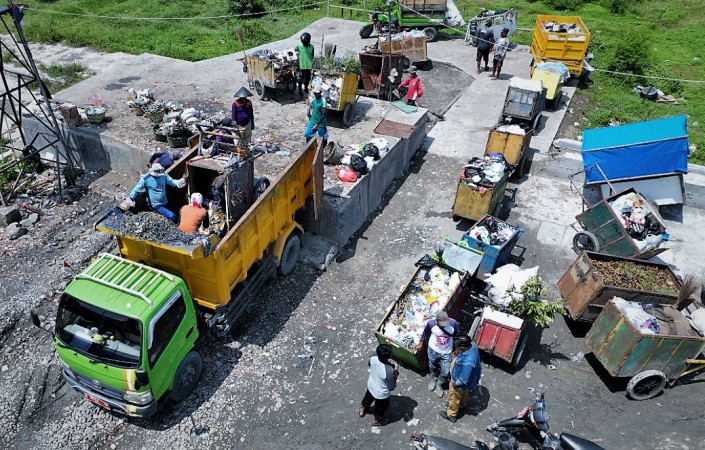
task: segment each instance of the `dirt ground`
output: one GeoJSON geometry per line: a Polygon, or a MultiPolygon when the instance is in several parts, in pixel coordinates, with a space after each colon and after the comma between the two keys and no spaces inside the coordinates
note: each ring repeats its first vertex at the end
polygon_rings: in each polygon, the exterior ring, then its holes
{"type": "MultiPolygon", "coordinates": [[[[90,228],[97,215],[112,205],[112,196],[103,196],[92,180],[104,174],[91,174],[74,190],[76,202],[56,205],[44,190],[31,194],[43,214],[28,235],[15,241],[0,240],[0,355],[0,447],[23,449],[148,448],[339,449],[367,448],[410,449],[409,433],[416,431],[443,436],[469,445],[476,439],[491,442],[484,428],[495,419],[510,417],[531,401],[538,390],[546,387],[552,430],[573,432],[611,449],[698,449],[705,431],[702,412],[702,377],[688,377],[654,400],[633,403],[624,397],[624,380],[613,380],[590,355],[582,339],[585,331],[560,317],[547,328],[533,329],[519,371],[486,357],[481,388],[472,396],[469,410],[455,425],[437,418],[445,402],[426,390],[428,375],[403,368],[389,413],[392,423],[384,428],[371,427],[369,417],[357,418],[357,408],[365,390],[368,356],[376,344],[372,331],[415,268],[414,264],[441,236],[462,234],[468,223],[452,223],[449,193],[454,193],[457,159],[420,152],[408,173],[389,190],[381,208],[340,252],[326,272],[301,263],[290,276],[269,281],[231,338],[220,339],[204,336],[199,343],[205,366],[198,388],[183,403],[164,403],[162,413],[149,420],[130,420],[91,405],[65,385],[49,334],[31,326],[28,310],[35,307],[50,329],[58,295],[69,280],[99,252],[116,250],[114,239],[90,228]]],[[[530,168],[541,190],[535,197],[537,204],[515,208],[511,220],[528,230],[514,261],[528,267],[539,264],[553,296],[558,295],[552,286],[574,255],[554,252],[531,227],[534,206],[550,216],[553,199],[570,195],[557,180],[561,160],[548,159],[530,168]]],[[[447,83],[448,90],[425,97],[424,106],[442,108],[454,95],[456,76],[473,77],[435,62],[433,71],[419,73],[425,83],[447,83]]],[[[580,105],[573,104],[575,112],[563,122],[565,137],[576,137],[570,128],[580,105]]],[[[524,438],[521,448],[531,448],[524,438]]],[[[116,181],[113,189],[125,188],[116,181]]],[[[520,179],[512,188],[523,187],[520,179]]]]}

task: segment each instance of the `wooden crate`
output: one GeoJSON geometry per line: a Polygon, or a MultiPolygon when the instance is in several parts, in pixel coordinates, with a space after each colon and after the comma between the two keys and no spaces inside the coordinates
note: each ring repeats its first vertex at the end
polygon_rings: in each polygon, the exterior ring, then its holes
{"type": "Polygon", "coordinates": [[[421,36],[417,37],[410,37],[397,40],[387,41],[379,41],[379,49],[382,54],[397,54],[405,56],[410,60],[412,64],[416,62],[428,60],[427,51],[427,41],[425,36],[421,36]]]}

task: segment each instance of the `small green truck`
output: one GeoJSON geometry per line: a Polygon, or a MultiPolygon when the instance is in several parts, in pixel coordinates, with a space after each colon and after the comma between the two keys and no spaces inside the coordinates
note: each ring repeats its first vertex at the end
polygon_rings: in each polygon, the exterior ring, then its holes
{"type": "Polygon", "coordinates": [[[461,30],[456,29],[446,18],[447,0],[395,0],[389,4],[391,8],[389,14],[375,13],[370,15],[369,23],[360,30],[360,38],[369,38],[375,30],[379,34],[414,29],[418,29],[423,31],[428,42],[432,42],[437,39],[439,28],[452,33],[465,34],[464,26],[461,30]]]}

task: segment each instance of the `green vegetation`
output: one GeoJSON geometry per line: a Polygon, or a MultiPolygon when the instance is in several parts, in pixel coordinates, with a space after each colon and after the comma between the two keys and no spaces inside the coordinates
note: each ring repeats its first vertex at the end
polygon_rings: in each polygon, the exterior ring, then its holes
{"type": "Polygon", "coordinates": [[[52,94],[61,91],[93,75],[94,74],[81,64],[76,62],[61,64],[55,64],[47,66],[39,63],[38,68],[43,75],[43,81],[52,94]]]}
{"type": "MultiPolygon", "coordinates": [[[[234,32],[237,27],[242,27],[245,48],[288,37],[326,14],[325,4],[291,12],[260,15],[255,18],[227,18],[203,20],[141,21],[114,19],[98,19],[49,14],[37,10],[49,10],[80,14],[137,17],[202,17],[253,13],[260,8],[270,10],[312,3],[312,0],[125,0],[108,2],[95,0],[70,0],[42,1],[28,1],[33,9],[28,10],[25,17],[25,32],[29,40],[49,43],[62,41],[75,46],[90,45],[105,51],[123,51],[136,54],[147,52],[188,60],[200,60],[243,50],[234,32]]],[[[705,56],[705,3],[700,0],[497,0],[456,0],[456,4],[467,19],[485,7],[490,9],[515,7],[519,12],[519,27],[533,28],[536,14],[579,14],[593,34],[591,49],[595,55],[594,65],[599,68],[670,78],[705,80],[705,68],[702,60],[705,56]]],[[[583,129],[684,114],[690,117],[688,124],[691,142],[699,149],[691,156],[691,162],[705,164],[705,84],[636,78],[598,72],[593,75],[595,85],[577,94],[587,102],[580,125],[583,129]],[[679,105],[661,104],[640,99],[631,89],[638,84],[653,85],[678,99],[679,105]]],[[[513,43],[530,44],[531,32],[518,32],[512,38],[513,43]]],[[[334,3],[361,8],[364,0],[333,0],[334,3]]],[[[367,20],[364,13],[346,14],[345,18],[367,20]]],[[[339,9],[331,8],[332,17],[341,17],[339,9]]],[[[370,0],[365,3],[370,8],[380,0],[370,0]]]]}
{"type": "MultiPolygon", "coordinates": [[[[551,323],[556,315],[560,315],[565,314],[565,308],[562,300],[550,301],[546,300],[547,293],[542,280],[540,277],[530,277],[521,288],[521,298],[516,298],[510,302],[508,308],[511,314],[515,315],[529,321],[536,327],[544,327],[551,323]]],[[[512,285],[511,290],[515,290],[512,285]]]]}

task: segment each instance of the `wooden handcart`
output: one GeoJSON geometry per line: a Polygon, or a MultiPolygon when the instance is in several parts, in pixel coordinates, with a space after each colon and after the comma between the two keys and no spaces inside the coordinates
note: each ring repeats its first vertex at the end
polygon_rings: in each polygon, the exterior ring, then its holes
{"type": "Polygon", "coordinates": [[[378,42],[378,49],[383,54],[391,54],[402,55],[403,68],[407,69],[412,65],[427,65],[431,62],[428,58],[427,45],[427,40],[425,36],[412,36],[403,38],[384,41],[381,38],[378,42]]]}
{"type": "Polygon", "coordinates": [[[626,390],[628,397],[635,400],[644,400],[654,397],[662,392],[667,385],[671,386],[680,378],[705,368],[705,360],[702,354],[705,344],[705,338],[696,333],[680,312],[670,305],[663,305],[653,312],[658,321],[661,331],[657,334],[644,334],[631,323],[629,319],[617,307],[614,301],[609,301],[586,336],[586,341],[596,358],[613,377],[630,377],[626,390]]]}
{"type": "MultiPolygon", "coordinates": [[[[357,91],[359,80],[359,75],[352,73],[337,73],[322,71],[318,71],[323,78],[342,78],[342,84],[339,89],[339,97],[337,103],[326,101],[326,110],[342,113],[342,122],[345,127],[352,125],[354,108],[357,98],[357,91]]],[[[311,118],[311,108],[310,103],[313,99],[313,93],[311,92],[309,100],[309,105],[307,109],[307,116],[311,118]]]]}
{"type": "Polygon", "coordinates": [[[499,153],[503,155],[507,163],[515,167],[514,174],[519,177],[523,177],[526,172],[527,157],[531,139],[532,132],[522,129],[514,129],[506,126],[498,125],[491,129],[488,138],[484,155],[492,153],[499,153]]]}
{"type": "Polygon", "coordinates": [[[298,70],[297,62],[287,63],[279,67],[274,61],[268,59],[246,54],[247,79],[250,86],[257,97],[261,100],[268,98],[268,92],[283,86],[290,93],[294,91],[296,86],[296,78],[298,70]]]}

